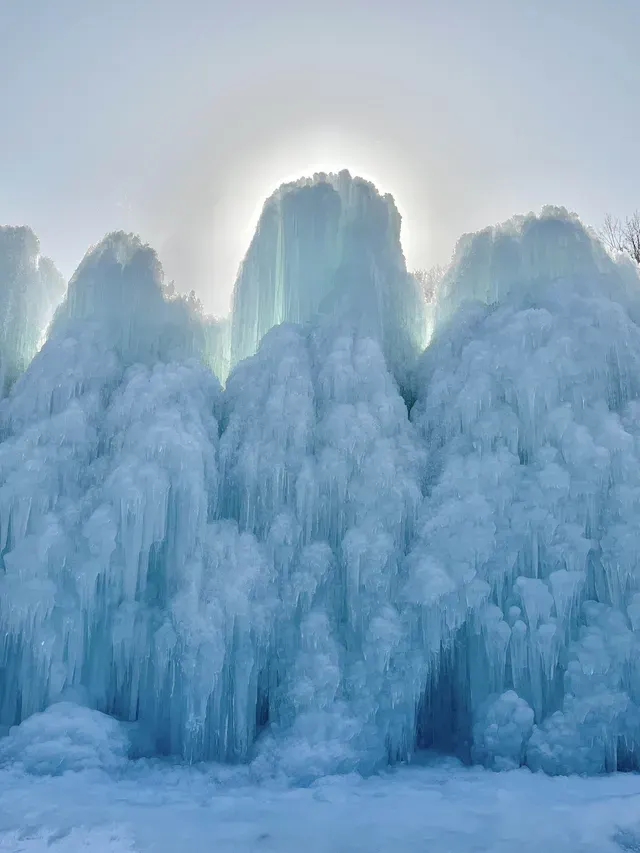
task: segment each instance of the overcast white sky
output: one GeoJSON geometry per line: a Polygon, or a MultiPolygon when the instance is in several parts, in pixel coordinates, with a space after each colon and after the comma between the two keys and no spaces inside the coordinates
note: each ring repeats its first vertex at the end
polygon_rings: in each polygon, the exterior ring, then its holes
{"type": "Polygon", "coordinates": [[[0,0],[0,223],[32,225],[44,249],[69,276],[89,245],[117,227],[136,231],[158,249],[167,273],[181,290],[195,288],[210,311],[226,312],[233,281],[264,197],[282,181],[312,169],[349,167],[394,194],[404,218],[403,240],[410,267],[446,261],[459,234],[552,202],[574,209],[590,224],[599,224],[606,211],[625,214],[640,206],[640,0],[335,0],[49,0],[0,0]]]}

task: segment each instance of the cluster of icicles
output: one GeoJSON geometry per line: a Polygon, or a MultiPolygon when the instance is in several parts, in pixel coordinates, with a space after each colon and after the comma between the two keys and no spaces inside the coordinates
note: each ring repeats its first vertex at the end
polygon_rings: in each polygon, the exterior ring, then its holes
{"type": "Polygon", "coordinates": [[[11,726],[69,697],[122,721],[137,721],[151,752],[197,760],[248,761],[304,778],[407,759],[419,748],[434,747],[500,769],[525,764],[551,773],[600,771],[637,766],[640,744],[640,280],[632,268],[609,259],[574,218],[551,209],[463,240],[429,310],[436,331],[426,351],[396,379],[380,341],[328,312],[303,324],[284,324],[267,331],[256,354],[235,365],[224,389],[206,363],[203,324],[182,300],[165,298],[154,253],[129,236],[113,234],[87,256],[73,280],[40,351],[0,405],[0,725],[11,726]]]}

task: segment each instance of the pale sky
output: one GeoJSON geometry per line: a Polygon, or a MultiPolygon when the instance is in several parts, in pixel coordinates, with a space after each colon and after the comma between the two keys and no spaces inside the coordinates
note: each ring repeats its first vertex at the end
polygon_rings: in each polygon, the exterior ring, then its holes
{"type": "Polygon", "coordinates": [[[158,250],[168,276],[183,290],[195,289],[209,311],[226,313],[235,276],[264,198],[281,182],[317,168],[350,168],[393,194],[404,217],[403,243],[410,268],[448,260],[458,235],[550,203],[573,208],[589,224],[599,225],[606,211],[624,215],[640,206],[640,0],[276,0],[0,0],[0,224],[29,224],[40,237],[42,249],[69,276],[89,246],[113,229],[134,230],[158,250]]]}

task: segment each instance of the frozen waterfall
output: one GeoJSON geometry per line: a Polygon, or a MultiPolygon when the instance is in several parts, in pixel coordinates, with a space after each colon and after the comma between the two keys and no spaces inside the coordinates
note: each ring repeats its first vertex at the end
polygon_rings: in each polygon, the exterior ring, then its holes
{"type": "Polygon", "coordinates": [[[279,188],[266,202],[253,239],[241,268],[234,290],[230,350],[232,365],[255,353],[262,338],[269,329],[284,322],[304,323],[321,315],[328,315],[346,331],[373,338],[379,342],[391,369],[405,376],[406,368],[425,343],[424,303],[416,282],[407,272],[400,242],[400,216],[391,195],[381,196],[371,183],[343,171],[338,174],[319,174],[279,188]]]}
{"type": "MultiPolygon", "coordinates": [[[[432,343],[415,362],[425,331],[424,307],[404,266],[396,207],[367,183],[343,173],[285,186],[268,201],[237,281],[231,320],[214,325],[165,287],[156,253],[129,234],[114,233],[88,253],[72,280],[43,345],[0,405],[0,727],[18,726],[0,749],[0,763],[24,742],[43,743],[44,757],[30,753],[30,767],[50,767],[46,732],[86,725],[107,765],[119,766],[127,749],[199,760],[248,761],[257,774],[280,772],[302,781],[330,772],[371,769],[431,746],[500,769],[526,764],[553,774],[638,767],[640,752],[640,281],[634,268],[611,259],[574,216],[551,208],[462,239],[437,292],[432,343]],[[234,365],[224,389],[208,367],[234,365]]],[[[82,766],[95,763],[84,744],[82,766]]]]}

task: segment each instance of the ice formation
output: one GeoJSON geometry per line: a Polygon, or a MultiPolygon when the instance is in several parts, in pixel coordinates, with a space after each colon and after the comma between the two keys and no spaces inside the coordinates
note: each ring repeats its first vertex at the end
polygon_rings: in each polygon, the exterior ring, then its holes
{"type": "Polygon", "coordinates": [[[64,294],[65,282],[50,260],[41,256],[38,239],[29,228],[0,226],[0,400],[30,362],[35,353],[56,306],[64,294]]]}
{"type": "Polygon", "coordinates": [[[61,775],[69,771],[98,770],[112,771],[122,769],[130,752],[131,745],[124,726],[112,717],[69,701],[53,703],[43,712],[34,714],[26,719],[19,725],[12,728],[6,737],[0,739],[0,767],[19,766],[28,773],[35,775],[61,775]]]}
{"type": "Polygon", "coordinates": [[[392,371],[404,370],[411,359],[424,345],[424,305],[419,286],[407,272],[400,242],[400,216],[391,195],[381,196],[371,183],[343,171],[338,174],[321,174],[279,188],[266,202],[256,232],[241,268],[234,290],[230,353],[232,365],[255,353],[264,334],[272,327],[284,322],[304,323],[321,313],[339,318],[345,329],[378,340],[392,371]]]}
{"type": "Polygon", "coordinates": [[[638,515],[640,347],[638,276],[612,262],[573,216],[553,208],[464,240],[439,296],[441,323],[417,373],[418,399],[411,416],[430,452],[427,492],[410,558],[419,562],[426,587],[435,589],[430,621],[440,618],[435,647],[449,658],[443,671],[451,699],[447,710],[451,739],[475,726],[476,740],[486,745],[489,735],[480,724],[493,725],[483,708],[489,694],[503,694],[502,704],[513,704],[511,690],[534,711],[536,725],[525,752],[529,765],[549,772],[596,771],[635,764],[640,738],[637,620],[637,551],[634,541],[638,515]]]}
{"type": "Polygon", "coordinates": [[[250,761],[256,773],[279,771],[299,780],[410,758],[418,747],[435,747],[500,770],[524,763],[548,773],[595,772],[637,766],[640,747],[640,589],[636,541],[640,532],[640,282],[635,271],[610,259],[574,216],[554,208],[463,239],[436,293],[431,344],[412,368],[421,314],[398,247],[396,208],[368,185],[343,173],[287,187],[269,201],[239,277],[230,325],[208,324],[193,304],[168,292],[155,253],[131,235],[111,234],[81,263],[42,347],[0,408],[0,726],[16,726],[0,749],[0,760],[34,738],[34,772],[42,768],[71,697],[88,707],[72,713],[78,761],[118,762],[122,730],[101,727],[99,714],[138,725],[156,752],[195,760],[250,761]],[[237,361],[223,390],[207,365],[237,361]]]}

